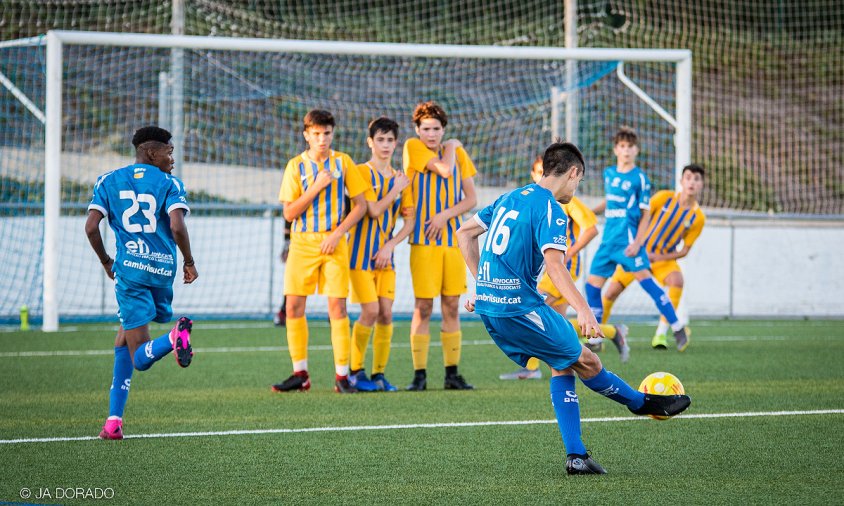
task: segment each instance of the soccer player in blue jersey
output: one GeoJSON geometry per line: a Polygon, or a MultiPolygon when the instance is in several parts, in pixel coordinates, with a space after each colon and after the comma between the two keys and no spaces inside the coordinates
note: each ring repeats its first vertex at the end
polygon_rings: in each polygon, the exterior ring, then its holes
{"type": "Polygon", "coordinates": [[[604,169],[605,200],[595,209],[596,214],[603,211],[606,219],[600,246],[593,259],[585,288],[588,302],[598,320],[603,320],[603,305],[601,290],[606,281],[614,272],[619,264],[625,271],[630,272],[652,299],[673,330],[677,348],[681,353],[688,345],[688,338],[684,326],[678,319],[673,305],[664,291],[653,278],[647,253],[642,247],[647,238],[650,218],[650,183],[646,175],[634,162],[639,151],[637,134],[630,128],[621,128],[613,138],[614,152],[617,158],[617,164],[604,169]]]}
{"type": "Polygon", "coordinates": [[[632,413],[640,415],[655,414],[670,416],[685,410],[691,402],[687,395],[654,395],[638,392],[614,374],[604,369],[597,355],[582,345],[571,323],[547,305],[537,290],[537,277],[544,263],[554,285],[577,312],[577,322],[585,336],[601,336],[601,330],[587,303],[577,290],[563,261],[566,250],[566,215],[557,202],[565,204],[571,200],[584,172],[584,160],[577,147],[569,143],[554,143],[546,150],[543,157],[544,175],[540,181],[505,194],[463,224],[457,234],[461,252],[476,282],[476,296],[466,302],[466,310],[478,312],[493,340],[507,356],[524,368],[530,357],[537,357],[551,367],[551,398],[567,454],[566,469],[568,474],[606,474],[605,470],[588,454],[581,437],[579,404],[575,389],[574,373],[578,375],[587,387],[627,407],[632,413]],[[482,246],[477,238],[486,232],[482,246]]]}
{"type": "Polygon", "coordinates": [[[173,283],[177,267],[176,246],[184,257],[183,269],[183,283],[192,283],[198,277],[184,218],[189,212],[184,184],[171,173],[173,166],[171,133],[158,127],[148,126],[136,131],[131,142],[136,150],[136,163],[101,175],[95,184],[85,229],[89,241],[109,277],[114,280],[120,325],[115,342],[114,374],[110,392],[109,415],[99,436],[103,439],[123,439],[122,419],[129,392],[133,368],[143,372],[172,352],[179,366],[189,367],[193,354],[190,339],[192,320],[182,316],[170,331],[151,341],[148,326],[150,321],[168,323],[172,316],[173,283]],[[116,237],[116,260],[106,253],[98,225],[106,217],[116,237]]]}

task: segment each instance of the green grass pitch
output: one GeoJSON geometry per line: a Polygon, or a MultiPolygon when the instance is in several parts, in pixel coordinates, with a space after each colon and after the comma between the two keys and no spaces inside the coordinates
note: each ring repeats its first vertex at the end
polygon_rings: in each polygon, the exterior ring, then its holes
{"type": "MultiPolygon", "coordinates": [[[[632,358],[622,365],[610,344],[601,355],[604,365],[635,386],[650,372],[666,370],[680,377],[694,402],[686,414],[664,422],[634,417],[623,407],[578,384],[585,443],[610,474],[600,477],[566,477],[563,448],[549,400],[547,368],[543,381],[500,382],[497,375],[515,367],[491,342],[479,322],[465,322],[461,372],[478,390],[470,392],[442,391],[441,348],[432,345],[427,393],[333,394],[333,368],[327,324],[312,323],[310,364],[313,386],[309,393],[275,394],[268,387],[291,373],[283,330],[262,322],[196,322],[192,336],[196,355],[190,368],[181,370],[169,356],[145,372],[135,372],[124,424],[126,436],[163,435],[119,442],[91,440],[9,442],[22,439],[96,436],[107,413],[112,367],[113,327],[93,324],[57,334],[1,332],[0,341],[0,501],[22,502],[21,489],[111,488],[118,504],[560,504],[564,503],[655,504],[781,504],[840,503],[844,493],[844,321],[697,321],[687,353],[649,349],[650,326],[632,325],[632,358]],[[244,434],[162,436],[176,433],[246,431],[244,434]],[[483,424],[483,422],[528,421],[524,424],[483,424]]],[[[412,376],[407,323],[397,323],[387,377],[398,386],[405,386],[412,376]]],[[[74,503],[80,500],[28,499],[37,503],[74,503]]]]}

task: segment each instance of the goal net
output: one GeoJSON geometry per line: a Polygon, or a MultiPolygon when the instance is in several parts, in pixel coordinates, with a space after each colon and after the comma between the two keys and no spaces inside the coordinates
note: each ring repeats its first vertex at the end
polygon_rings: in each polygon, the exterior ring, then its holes
{"type": "MultiPolygon", "coordinates": [[[[528,183],[531,162],[555,136],[566,137],[565,123],[587,157],[588,170],[579,192],[590,203],[602,194],[601,170],[613,162],[611,136],[622,124],[636,128],[642,140],[641,166],[647,167],[654,188],[673,187],[676,170],[688,161],[690,117],[690,53],[679,50],[615,50],[347,43],[71,32],[52,32],[46,37],[0,43],[0,77],[3,81],[0,122],[0,179],[4,196],[0,209],[0,320],[14,320],[23,304],[50,329],[60,319],[113,320],[116,308],[112,286],[89,247],[82,228],[96,176],[132,163],[131,135],[140,126],[156,123],[174,132],[176,173],[187,185],[192,212],[188,222],[200,279],[188,288],[175,282],[174,312],[217,317],[268,317],[281,304],[284,265],[278,259],[285,240],[277,197],[285,161],[307,148],[301,134],[302,116],[313,107],[330,110],[338,119],[333,148],[350,154],[357,163],[368,159],[365,127],[372,118],[385,115],[399,121],[402,142],[414,134],[410,115],[416,103],[433,98],[450,113],[446,136],[461,139],[478,168],[479,205],[488,204],[503,191],[528,183]],[[577,109],[565,109],[568,96],[576,100],[577,109]]],[[[411,314],[413,301],[406,245],[396,251],[398,275],[395,313],[411,314]]],[[[309,314],[325,314],[325,300],[318,297],[309,302],[309,314]]],[[[110,253],[114,251],[114,236],[104,224],[103,231],[110,253]]],[[[392,161],[395,168],[401,165],[400,148],[392,161]]],[[[637,311],[621,304],[615,312],[637,311]]]]}

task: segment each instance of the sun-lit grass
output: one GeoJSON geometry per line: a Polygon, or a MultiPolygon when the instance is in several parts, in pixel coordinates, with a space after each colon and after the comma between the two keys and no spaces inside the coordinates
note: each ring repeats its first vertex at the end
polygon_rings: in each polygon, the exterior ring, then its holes
{"type": "MultiPolygon", "coordinates": [[[[118,503],[174,504],[359,503],[386,504],[474,503],[481,504],[558,504],[569,501],[626,504],[830,503],[844,497],[843,413],[731,418],[682,418],[661,422],[648,419],[583,423],[584,439],[596,459],[610,472],[604,477],[566,477],[563,466],[564,450],[555,423],[256,434],[162,438],[0,444],[0,501],[21,501],[21,488],[112,487],[118,503]]],[[[441,349],[432,346],[427,393],[333,394],[333,366],[326,326],[314,325],[311,332],[312,391],[302,394],[273,394],[268,387],[291,373],[282,329],[227,321],[212,325],[199,321],[194,330],[195,361],[183,371],[168,356],[146,373],[135,372],[125,418],[126,435],[211,431],[254,430],[502,421],[553,420],[547,377],[540,381],[503,382],[497,376],[515,366],[492,344],[478,323],[464,325],[464,340],[481,342],[464,346],[461,373],[478,388],[472,392],[442,391],[441,349]],[[238,347],[242,351],[218,352],[220,347],[238,347]],[[256,347],[277,347],[270,351],[247,350],[256,347]]],[[[844,323],[838,321],[698,322],[687,353],[649,350],[649,326],[632,326],[632,361],[621,365],[611,346],[600,355],[606,366],[634,385],[650,372],[666,369],[679,377],[694,400],[688,414],[844,409],[844,323]]],[[[0,439],[96,436],[107,413],[114,332],[102,324],[56,334],[0,332],[0,439]],[[104,350],[101,355],[19,356],[16,352],[104,350]]],[[[406,324],[397,324],[388,376],[396,385],[405,386],[412,374],[406,324]]],[[[577,384],[583,418],[627,417],[629,411],[577,384]]],[[[32,502],[75,502],[48,498],[32,502]]]]}

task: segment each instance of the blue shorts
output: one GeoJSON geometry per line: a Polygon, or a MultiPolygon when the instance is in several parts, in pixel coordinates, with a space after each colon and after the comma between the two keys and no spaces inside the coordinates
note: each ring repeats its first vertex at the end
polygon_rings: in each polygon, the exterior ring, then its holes
{"type": "Polygon", "coordinates": [[[173,296],[172,286],[164,287],[153,287],[137,285],[123,281],[117,276],[115,288],[118,310],[117,314],[124,329],[128,330],[143,326],[152,321],[159,323],[168,323],[172,317],[172,309],[171,305],[173,296]]]}
{"type": "Polygon", "coordinates": [[[627,257],[624,252],[626,246],[617,244],[615,245],[602,243],[592,260],[590,270],[590,274],[604,278],[610,278],[616,270],[616,265],[621,265],[624,270],[628,272],[636,272],[649,269],[650,265],[645,247],[640,248],[638,255],[634,257],[627,257]]]}
{"type": "Polygon", "coordinates": [[[573,327],[565,318],[545,304],[526,315],[501,317],[480,315],[490,336],[502,351],[512,360],[524,368],[530,358],[535,357],[557,370],[565,370],[577,361],[582,351],[582,345],[573,327]]]}

